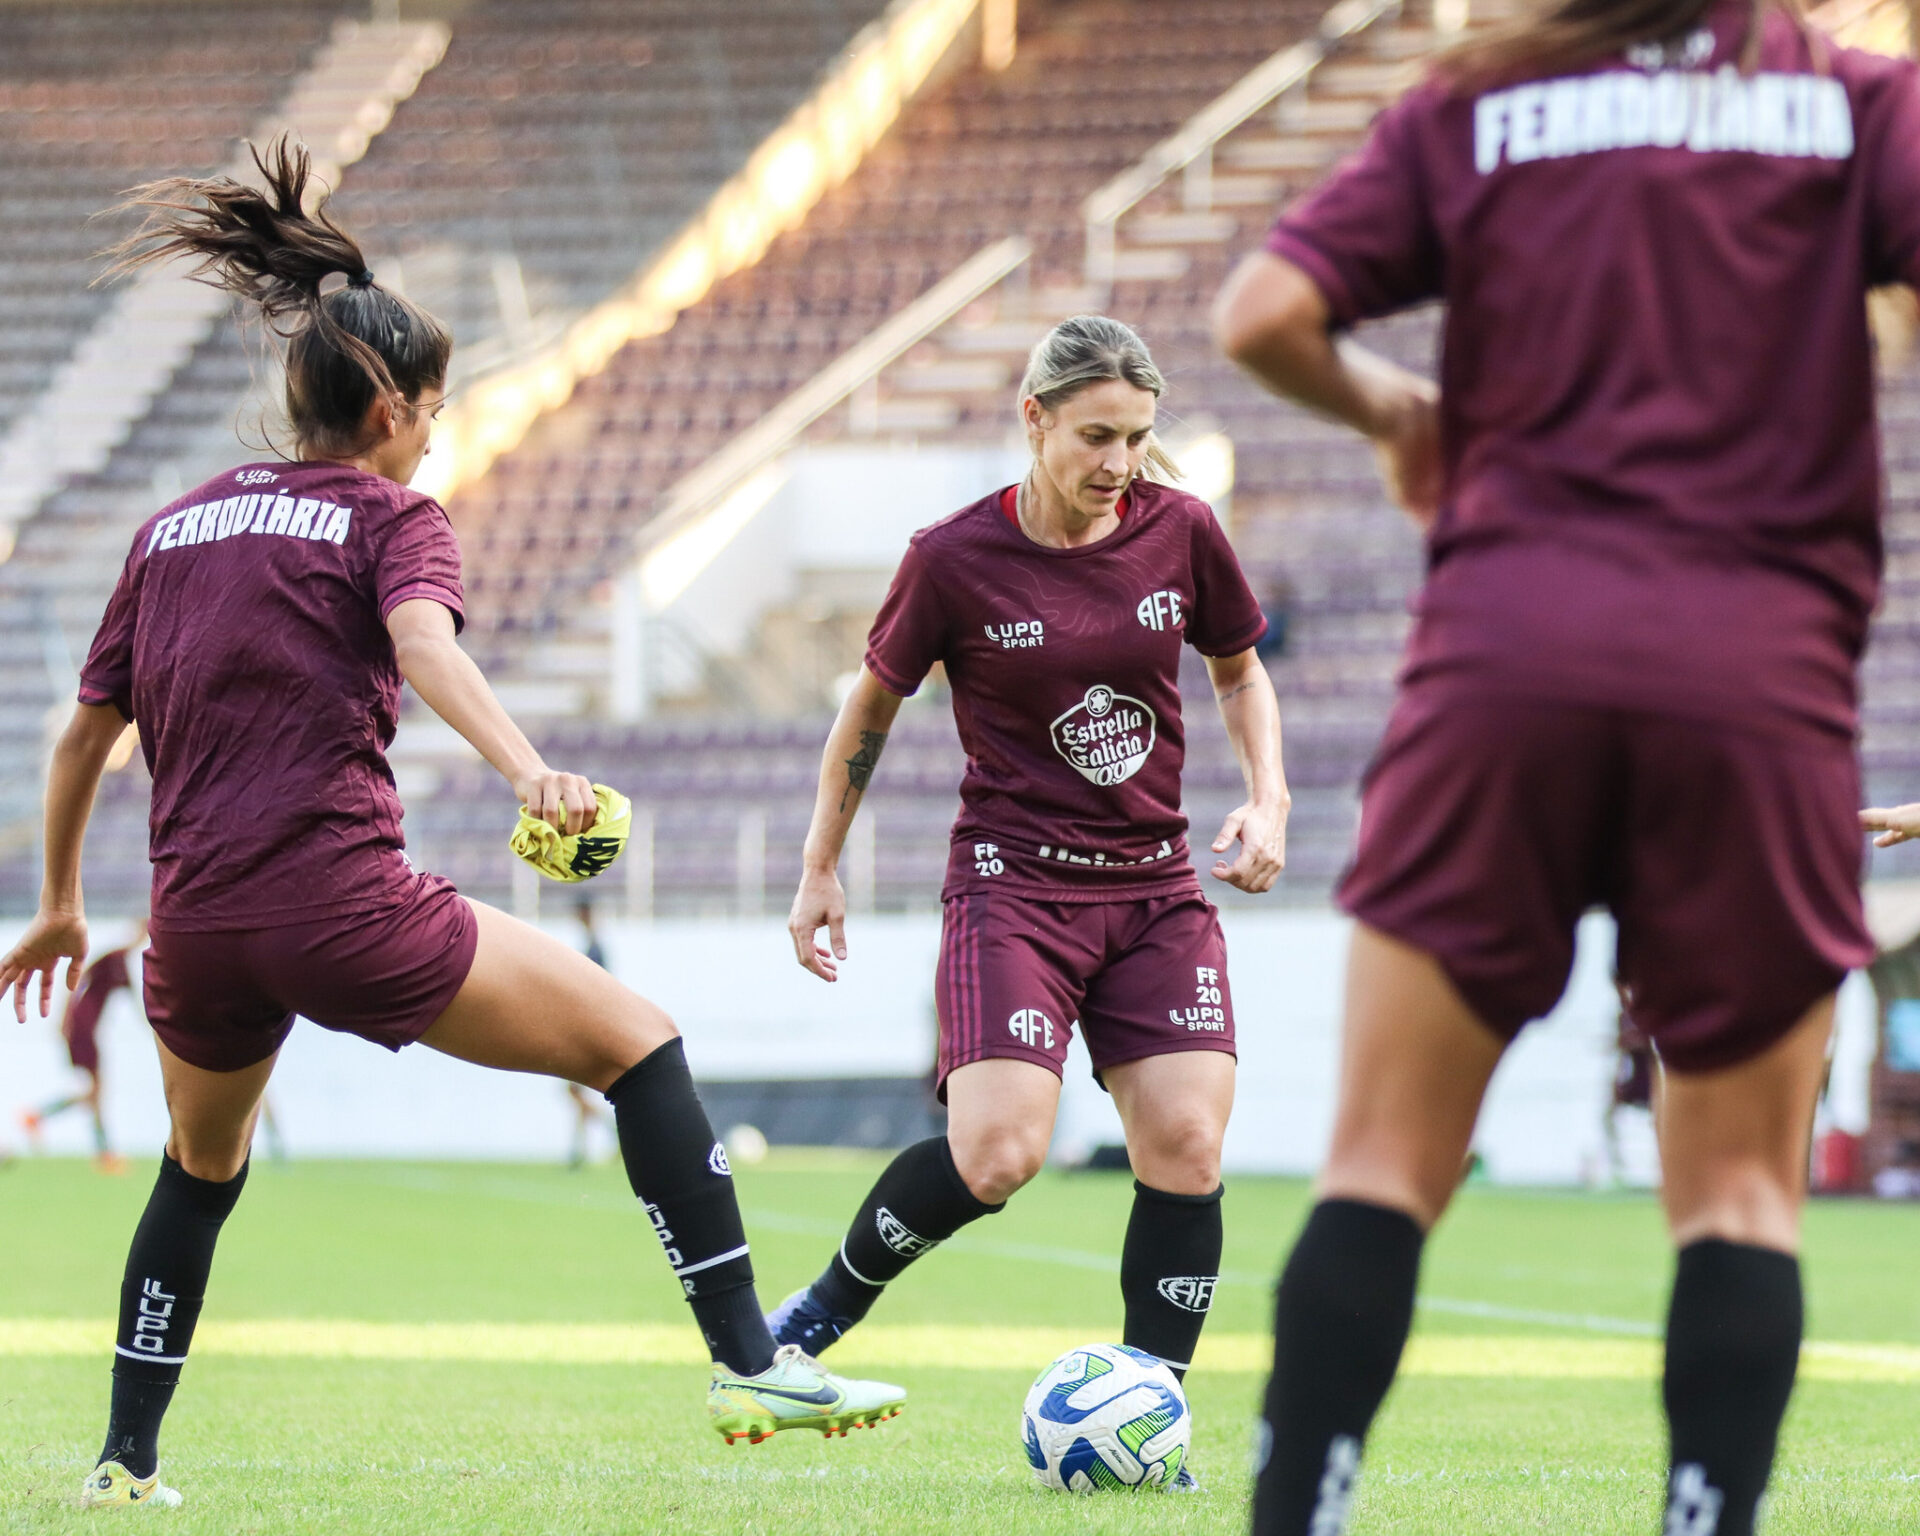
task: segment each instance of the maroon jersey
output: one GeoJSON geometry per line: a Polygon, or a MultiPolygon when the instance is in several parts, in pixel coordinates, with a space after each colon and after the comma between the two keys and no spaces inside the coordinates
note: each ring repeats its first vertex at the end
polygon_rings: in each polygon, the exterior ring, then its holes
{"type": "Polygon", "coordinates": [[[1668,50],[1637,50],[1567,76],[1459,93],[1429,81],[1382,116],[1364,150],[1278,223],[1268,247],[1311,275],[1343,325],[1435,298],[1448,304],[1441,375],[1446,483],[1405,679],[1700,716],[1784,729],[1850,733],[1856,724],[1854,674],[1880,580],[1879,471],[1865,294],[1871,284],[1920,281],[1920,93],[1913,64],[1830,47],[1823,63],[1784,14],[1767,16],[1757,71],[1739,70],[1748,5],[1724,0],[1694,37],[1668,50]]]}
{"type": "Polygon", "coordinates": [[[1070,902],[1129,898],[1194,886],[1180,804],[1184,740],[1178,677],[1182,641],[1208,656],[1236,655],[1260,639],[1266,624],[1223,531],[1205,502],[1161,484],[1137,480],[1123,501],[1119,527],[1099,542],[1074,548],[1049,548],[1025,536],[1012,513],[1013,489],[998,492],[915,535],[872,630],[865,665],[890,692],[910,696],[935,663],[945,665],[966,763],[945,893],[1003,888],[1070,902]]]}
{"type": "Polygon", "coordinates": [[[341,464],[249,465],[211,481],[149,521],[138,533],[82,673],[81,700],[112,704],[136,723],[154,781],[150,822],[153,925],[184,930],[247,929],[285,925],[395,901],[412,877],[403,853],[402,811],[384,755],[397,725],[401,679],[384,619],[399,602],[418,596],[440,601],[462,622],[459,548],[446,515],[435,501],[341,464]]]}
{"type": "Polygon", "coordinates": [[[127,949],[106,952],[86,969],[69,1003],[63,1018],[62,1031],[69,1044],[78,1050],[89,1050],[108,1001],[114,992],[130,985],[127,949]]]}

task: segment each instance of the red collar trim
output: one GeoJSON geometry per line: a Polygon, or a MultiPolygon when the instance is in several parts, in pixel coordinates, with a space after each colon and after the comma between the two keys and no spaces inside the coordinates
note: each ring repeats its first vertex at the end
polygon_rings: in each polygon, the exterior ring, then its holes
{"type": "MultiPolygon", "coordinates": [[[[1003,514],[1016,530],[1020,529],[1017,507],[1018,486],[1010,486],[1001,493],[1000,502],[1003,514]]],[[[1128,493],[1123,493],[1116,505],[1116,519],[1123,521],[1129,509],[1130,497],[1128,493]]]]}

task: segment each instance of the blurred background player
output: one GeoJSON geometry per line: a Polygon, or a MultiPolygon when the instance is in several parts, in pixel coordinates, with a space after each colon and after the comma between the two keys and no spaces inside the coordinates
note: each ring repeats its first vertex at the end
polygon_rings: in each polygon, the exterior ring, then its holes
{"type": "MultiPolygon", "coordinates": [[[[572,1169],[583,1168],[589,1160],[593,1127],[606,1124],[608,1118],[604,1100],[596,1102],[597,1096],[581,1084],[570,1082],[565,1085],[573,1115],[573,1135],[567,1165],[572,1169]]],[[[581,951],[594,965],[606,969],[606,956],[595,927],[592,902],[583,899],[576,904],[575,915],[580,931],[581,951]]]]}
{"type": "Polygon", "coordinates": [[[1618,1120],[1622,1109],[1653,1114],[1658,1062],[1651,1040],[1635,1024],[1631,1015],[1629,991],[1623,978],[1616,974],[1614,980],[1619,1006],[1616,1019],[1615,1068],[1603,1124],[1610,1179],[1616,1187],[1625,1183],[1626,1171],[1621,1151],[1618,1120]]]}
{"type": "Polygon", "coordinates": [[[1250,893],[1269,890],[1283,867],[1287,810],[1278,703],[1254,648],[1266,625],[1222,528],[1206,504],[1142,473],[1173,470],[1153,437],[1162,377],[1139,338],[1119,321],[1085,316],[1063,321],[1034,348],[1018,399],[1034,461],[1027,477],[915,535],[873,628],[865,663],[830,733],[789,928],[800,964],[830,982],[847,953],[838,857],[900,704],[936,664],[944,665],[967,762],[944,894],[944,931],[938,973],[938,1090],[948,1107],[948,1133],[908,1147],[880,1176],[824,1273],[774,1313],[775,1337],[819,1350],[842,1335],[914,1259],[970,1222],[995,1212],[1042,1168],[1053,1132],[1070,1032],[1076,1022],[1123,1123],[1137,1191],[1121,1259],[1126,1342],[1186,1371],[1216,1284],[1222,1242],[1220,1148],[1233,1097],[1235,1054],[1224,935],[1190,863],[1180,802],[1184,745],[1178,677],[1183,641],[1204,655],[1248,796],[1220,828],[1214,876],[1250,893]]]}
{"type": "Polygon", "coordinates": [[[713,1358],[709,1419],[726,1438],[874,1422],[898,1410],[900,1389],[834,1377],[795,1349],[776,1350],[761,1312],[729,1167],[701,1107],[672,1021],[567,946],[410,867],[385,749],[394,734],[402,679],[506,778],[529,813],[570,834],[592,825],[596,800],[586,779],[547,767],[454,639],[463,614],[458,543],[440,506],[405,487],[420,466],[443,395],[451,338],[433,317],[377,284],[356,243],[322,213],[305,210],[310,158],[283,139],[257,160],[265,193],[226,179],[155,182],[131,195],[148,222],[117,250],[120,271],[182,255],[202,278],[244,298],[286,343],[286,410],[297,461],[249,466],[208,483],[149,521],[138,533],[81,675],[80,703],[54,751],[45,806],[45,876],[38,914],[0,969],[22,1021],[35,982],[43,1015],[62,959],[72,983],[88,948],[79,863],[87,821],[111,746],[133,719],[153,778],[151,944],[143,970],[148,1013],[157,1037],[172,1129],[157,1182],[132,1244],[122,1288],[110,1422],[98,1465],[82,1486],[83,1505],[178,1504],[158,1476],[158,1433],[198,1321],[219,1230],[243,1190],[257,1106],[296,1014],[397,1050],[417,1039],[462,1060],[593,1084],[612,1103],[629,1177],[680,1280],[713,1358]]]}
{"type": "Polygon", "coordinates": [[[84,1106],[90,1113],[94,1133],[96,1166],[107,1173],[123,1173],[126,1160],[111,1150],[104,1121],[101,1088],[101,1065],[98,1030],[107,1005],[114,993],[132,986],[128,959],[146,944],[145,918],[135,920],[133,935],[126,945],[103,954],[84,969],[77,986],[71,990],[62,1016],[61,1031],[73,1067],[87,1077],[87,1089],[22,1113],[22,1127],[31,1144],[37,1145],[44,1123],[71,1109],[84,1106]]]}
{"type": "Polygon", "coordinates": [[[1275,390],[1351,425],[1376,443],[1390,489],[1428,532],[1428,569],[1394,714],[1365,784],[1359,843],[1340,896],[1355,918],[1336,1129],[1315,1208],[1282,1276],[1254,1521],[1259,1536],[1334,1536],[1344,1528],[1363,1439],[1395,1372],[1411,1320],[1423,1237],[1445,1208],[1489,1080],[1509,1041],[1564,990],[1579,916],[1593,902],[1612,908],[1635,1020],[1661,1052],[1663,1200],[1678,1258],[1666,1338],[1667,1533],[1750,1536],[1795,1376],[1804,1319],[1798,1253],[1809,1134],[1840,979],[1874,957],[1860,901],[1856,668],[1880,585],[1880,481],[1867,295],[1871,285],[1920,282],[1920,97],[1913,64],[1836,48],[1781,0],[1570,0],[1461,47],[1376,123],[1365,149],[1280,223],[1223,294],[1217,326],[1225,350],[1275,390]],[[1437,298],[1448,304],[1439,389],[1341,336],[1356,322],[1437,298]]]}

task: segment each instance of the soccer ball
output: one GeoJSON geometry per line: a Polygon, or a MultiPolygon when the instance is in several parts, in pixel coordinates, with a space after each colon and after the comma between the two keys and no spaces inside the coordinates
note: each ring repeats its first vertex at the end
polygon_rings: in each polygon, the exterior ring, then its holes
{"type": "Polygon", "coordinates": [[[1172,1485],[1187,1459],[1193,1420],[1181,1386],[1170,1370],[1153,1355],[1121,1345],[1092,1343],[1061,1356],[1038,1377],[1025,1400],[1021,1432],[1028,1460],[1042,1486],[1079,1493],[1172,1485]]]}

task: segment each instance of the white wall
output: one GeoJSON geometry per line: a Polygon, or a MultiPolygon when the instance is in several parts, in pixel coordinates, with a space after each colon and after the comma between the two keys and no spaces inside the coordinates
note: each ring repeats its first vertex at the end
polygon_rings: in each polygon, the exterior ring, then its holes
{"type": "MultiPolygon", "coordinates": [[[[912,1075],[933,1061],[932,978],[938,939],[937,917],[854,916],[843,980],[828,987],[796,966],[781,922],[670,921],[602,925],[611,966],[624,980],[667,1006],[681,1024],[695,1073],[710,1078],[912,1075]]],[[[293,1153],[529,1158],[557,1157],[567,1142],[569,1110],[561,1089],[546,1080],[491,1073],[415,1048],[397,1055],[302,1023],[286,1047],[271,1093],[293,1153]]],[[[1237,1106],[1227,1143],[1227,1163],[1239,1171],[1309,1171],[1319,1156],[1329,1128],[1346,921],[1330,911],[1225,914],[1242,1057],[1237,1106]]],[[[1576,1182],[1601,1167],[1601,1116],[1612,1064],[1611,923],[1597,915],[1584,923],[1574,981],[1559,1011],[1524,1034],[1497,1076],[1477,1142],[1494,1178],[1514,1182],[1576,1182]]],[[[152,1151],[166,1133],[156,1063],[142,1017],[123,993],[102,1025],[110,1129],[126,1150],[152,1151]]],[[[60,1093],[72,1079],[53,1023],[14,1024],[10,1011],[0,1021],[0,1146],[17,1139],[15,1112],[60,1093]]],[[[1859,979],[1844,996],[1838,1120],[1856,1129],[1864,1120],[1864,1073],[1872,1042],[1872,991],[1859,979]]],[[[1119,1136],[1110,1102],[1092,1082],[1077,1043],[1067,1080],[1056,1148],[1067,1154],[1119,1136]]],[[[51,1150],[87,1151],[84,1121],[69,1115],[48,1136],[51,1150]]],[[[1631,1167],[1650,1178],[1653,1152],[1643,1125],[1634,1124],[1626,1141],[1631,1167]]],[[[97,943],[120,942],[113,924],[101,923],[97,943]]],[[[0,949],[18,932],[0,924],[0,949]]]]}

